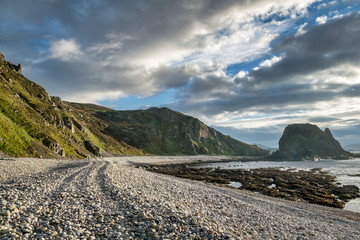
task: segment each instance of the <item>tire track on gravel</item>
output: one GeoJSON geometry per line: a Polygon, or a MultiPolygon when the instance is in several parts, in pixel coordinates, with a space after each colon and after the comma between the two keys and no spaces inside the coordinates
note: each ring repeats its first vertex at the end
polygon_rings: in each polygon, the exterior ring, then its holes
{"type": "MultiPolygon", "coordinates": [[[[72,234],[74,226],[80,228],[79,224],[91,220],[91,215],[94,211],[95,206],[101,202],[97,197],[96,190],[92,187],[95,185],[94,178],[98,170],[104,163],[92,161],[86,162],[70,164],[55,168],[47,172],[37,175],[24,178],[15,179],[8,183],[1,185],[1,199],[7,199],[6,203],[3,201],[1,205],[9,206],[9,203],[14,203],[11,208],[16,209],[0,223],[10,226],[25,238],[32,238],[36,237],[53,238],[59,237],[66,238],[72,234]]],[[[77,235],[91,236],[91,231],[81,235],[81,230],[78,230],[77,235]]]]}

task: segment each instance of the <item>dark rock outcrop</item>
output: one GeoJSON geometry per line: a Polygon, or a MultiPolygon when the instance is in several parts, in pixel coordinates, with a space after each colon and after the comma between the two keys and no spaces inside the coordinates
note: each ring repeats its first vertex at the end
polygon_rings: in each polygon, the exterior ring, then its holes
{"type": "Polygon", "coordinates": [[[75,126],[71,118],[67,117],[64,117],[63,120],[64,126],[70,130],[72,132],[70,133],[75,133],[75,126]]]}
{"type": "Polygon", "coordinates": [[[185,178],[207,182],[218,184],[225,184],[229,185],[232,182],[241,183],[240,189],[244,189],[270,196],[296,201],[313,203],[328,206],[339,208],[343,208],[348,201],[360,196],[360,192],[358,187],[354,185],[340,185],[336,178],[325,172],[320,169],[313,169],[309,171],[302,170],[271,168],[243,169],[223,169],[203,168],[187,164],[170,164],[168,165],[143,165],[144,168],[151,171],[175,176],[185,178]]]}
{"type": "Polygon", "coordinates": [[[65,157],[65,151],[63,147],[57,142],[53,139],[49,138],[44,138],[42,142],[44,146],[45,146],[60,156],[65,157]]]}
{"type": "Polygon", "coordinates": [[[286,127],[282,136],[279,142],[279,150],[275,152],[271,155],[271,159],[279,159],[291,161],[294,160],[306,160],[329,159],[348,159],[352,157],[352,154],[346,151],[342,148],[340,144],[333,136],[329,129],[327,128],[323,131],[315,125],[307,124],[293,124],[286,127]]]}
{"type": "Polygon", "coordinates": [[[85,148],[90,152],[96,156],[100,157],[102,156],[102,152],[101,148],[100,148],[92,143],[91,141],[85,141],[84,144],[85,148]]]}
{"type": "Polygon", "coordinates": [[[11,63],[13,62],[8,61],[10,62],[5,61],[5,57],[1,52],[0,55],[0,62],[3,62],[9,69],[21,74],[22,70],[22,65],[20,64],[16,64],[18,65],[11,63]]]}

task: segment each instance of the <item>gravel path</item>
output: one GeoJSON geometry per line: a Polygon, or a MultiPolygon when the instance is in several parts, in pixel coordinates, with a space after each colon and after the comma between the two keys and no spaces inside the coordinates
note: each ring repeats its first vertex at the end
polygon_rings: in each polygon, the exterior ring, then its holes
{"type": "Polygon", "coordinates": [[[231,239],[360,239],[360,214],[314,205],[285,201],[242,191],[234,190],[153,173],[140,169],[127,166],[124,160],[82,160],[76,161],[28,159],[18,159],[14,161],[0,161],[0,239],[231,239]]]}

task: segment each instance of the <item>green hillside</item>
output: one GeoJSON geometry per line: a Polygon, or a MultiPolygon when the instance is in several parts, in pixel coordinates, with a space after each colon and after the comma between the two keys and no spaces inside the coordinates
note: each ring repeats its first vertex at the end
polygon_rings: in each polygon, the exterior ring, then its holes
{"type": "MultiPolygon", "coordinates": [[[[57,157],[83,157],[103,154],[107,152],[117,154],[129,154],[142,155],[142,151],[115,140],[108,136],[106,136],[99,131],[99,127],[90,130],[83,124],[81,119],[77,119],[76,115],[68,104],[64,102],[58,97],[50,97],[48,93],[39,85],[25,78],[21,73],[21,67],[6,61],[0,56],[0,151],[16,156],[57,157]]],[[[107,123],[99,122],[93,124],[102,126],[107,123]]]]}

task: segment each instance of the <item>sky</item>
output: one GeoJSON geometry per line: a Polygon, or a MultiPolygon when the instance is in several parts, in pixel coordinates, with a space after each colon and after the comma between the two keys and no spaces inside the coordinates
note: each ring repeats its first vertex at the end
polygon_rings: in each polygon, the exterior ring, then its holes
{"type": "Polygon", "coordinates": [[[24,76],[43,86],[50,94],[68,101],[95,103],[120,110],[141,109],[152,107],[167,107],[198,118],[209,125],[244,142],[261,144],[271,147],[277,147],[284,128],[292,123],[310,123],[318,125],[322,129],[329,128],[342,145],[360,142],[360,0],[140,0],[1,0],[0,13],[0,50],[9,61],[22,64],[24,76]]]}

